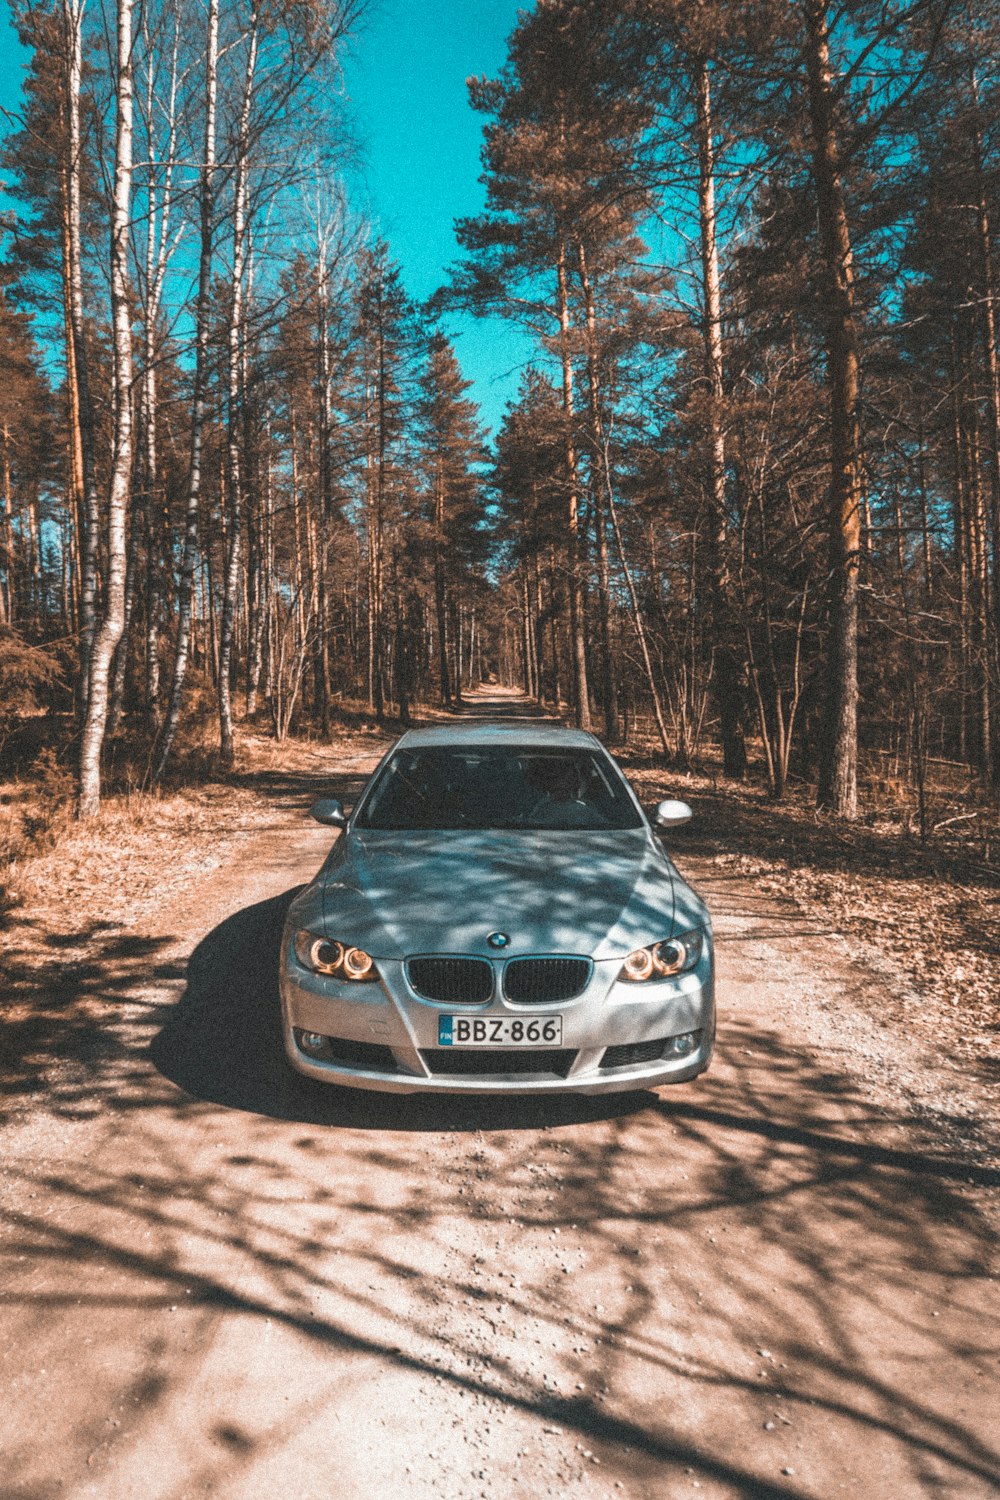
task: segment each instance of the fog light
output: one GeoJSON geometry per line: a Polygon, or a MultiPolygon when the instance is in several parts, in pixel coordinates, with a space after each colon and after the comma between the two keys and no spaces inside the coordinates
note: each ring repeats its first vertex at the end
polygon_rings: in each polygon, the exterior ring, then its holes
{"type": "Polygon", "coordinates": [[[310,1031],[300,1031],[299,1036],[299,1044],[302,1050],[315,1056],[321,1056],[326,1048],[326,1036],[310,1031]]]}
{"type": "Polygon", "coordinates": [[[665,1044],[663,1053],[664,1057],[672,1057],[681,1058],[689,1055],[696,1050],[701,1038],[701,1031],[696,1031],[679,1035],[668,1039],[665,1044]]]}

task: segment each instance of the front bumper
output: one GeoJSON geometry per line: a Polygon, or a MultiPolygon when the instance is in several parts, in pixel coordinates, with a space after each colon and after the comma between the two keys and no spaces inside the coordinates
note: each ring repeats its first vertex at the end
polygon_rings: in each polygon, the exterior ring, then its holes
{"type": "Polygon", "coordinates": [[[508,1002],[496,982],[492,999],[484,1004],[466,1005],[430,1001],[417,995],[408,983],[404,961],[378,960],[379,982],[354,984],[310,972],[298,964],[287,931],[282,946],[280,985],[284,1042],[290,1063],[306,1076],[343,1086],[388,1092],[478,1095],[595,1094],[635,1091],[694,1079],[710,1065],[716,1031],[711,943],[693,973],[638,985],[618,982],[621,959],[595,962],[587,989],[571,1000],[553,1004],[524,1005],[508,1002]],[[438,1047],[438,1020],[441,1014],[493,1017],[562,1016],[563,1034],[559,1048],[509,1048],[510,1061],[489,1049],[438,1047]],[[303,1031],[332,1039],[328,1057],[309,1056],[298,1040],[303,1031]],[[687,1055],[654,1055],[658,1041],[669,1054],[672,1039],[695,1036],[687,1055]]]}

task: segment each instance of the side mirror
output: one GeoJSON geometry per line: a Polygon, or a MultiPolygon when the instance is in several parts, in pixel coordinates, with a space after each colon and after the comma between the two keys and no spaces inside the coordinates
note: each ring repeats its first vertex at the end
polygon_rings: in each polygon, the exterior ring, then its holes
{"type": "Polygon", "coordinates": [[[655,826],[659,829],[668,829],[678,827],[690,821],[693,815],[691,807],[683,801],[668,799],[659,803],[656,809],[654,817],[655,826]]]}
{"type": "Polygon", "coordinates": [[[321,798],[314,803],[310,810],[310,816],[318,822],[324,825],[341,828],[346,825],[347,819],[340,801],[335,798],[321,798]]]}

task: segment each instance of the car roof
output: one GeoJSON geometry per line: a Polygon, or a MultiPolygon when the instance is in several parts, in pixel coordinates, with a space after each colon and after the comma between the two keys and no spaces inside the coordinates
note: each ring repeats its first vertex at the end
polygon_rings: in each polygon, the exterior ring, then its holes
{"type": "Polygon", "coordinates": [[[555,723],[513,720],[509,721],[465,721],[460,723],[427,726],[408,730],[397,743],[406,747],[516,745],[521,747],[556,748],[601,748],[600,743],[592,733],[555,723]]]}

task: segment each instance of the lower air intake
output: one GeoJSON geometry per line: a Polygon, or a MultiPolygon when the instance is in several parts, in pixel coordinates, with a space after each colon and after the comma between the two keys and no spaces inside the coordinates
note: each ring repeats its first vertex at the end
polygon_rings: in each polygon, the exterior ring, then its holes
{"type": "Polygon", "coordinates": [[[360,1042],[337,1038],[330,1038],[331,1057],[334,1062],[349,1067],[381,1073],[398,1073],[398,1067],[392,1050],[384,1045],[360,1042]]]}
{"type": "Polygon", "coordinates": [[[630,1044],[616,1045],[606,1048],[601,1064],[602,1069],[629,1067],[660,1059],[664,1049],[664,1040],[661,1039],[630,1044]]]}
{"type": "Polygon", "coordinates": [[[537,1050],[440,1048],[423,1050],[420,1055],[432,1074],[440,1076],[476,1078],[510,1076],[567,1077],[577,1055],[576,1050],[564,1049],[537,1050]]]}

